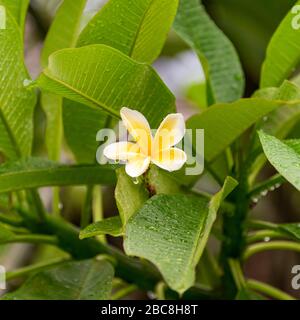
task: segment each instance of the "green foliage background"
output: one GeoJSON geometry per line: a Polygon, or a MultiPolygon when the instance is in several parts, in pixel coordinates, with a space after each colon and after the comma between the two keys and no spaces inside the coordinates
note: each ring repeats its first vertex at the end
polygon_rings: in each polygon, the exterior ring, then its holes
{"type": "Polygon", "coordinates": [[[1,154],[0,177],[0,242],[4,257],[10,256],[14,249],[11,243],[33,243],[36,251],[28,264],[9,271],[7,275],[10,287],[2,299],[120,299],[131,294],[153,292],[158,299],[295,299],[290,294],[261,281],[255,280],[247,273],[247,261],[259,252],[283,250],[300,253],[299,216],[277,222],[268,221],[258,214],[266,195],[283,185],[292,188],[288,200],[300,191],[300,142],[299,138],[300,98],[298,69],[300,60],[300,30],[291,28],[295,14],[290,11],[295,1],[214,0],[210,1],[186,0],[111,0],[92,13],[87,13],[85,0],[50,1],[45,8],[42,0],[0,0],[7,12],[7,28],[0,31],[0,148],[1,154]],[[137,182],[130,179],[120,165],[98,165],[95,158],[99,144],[95,138],[99,129],[113,127],[120,119],[120,109],[126,106],[144,113],[152,128],[157,128],[166,115],[176,112],[180,102],[163,81],[153,65],[162,55],[173,56],[186,49],[193,50],[201,63],[206,81],[191,87],[195,94],[184,106],[193,110],[193,115],[185,121],[188,129],[205,129],[205,173],[191,178],[183,172],[167,173],[153,166],[137,182]],[[24,57],[33,36],[25,28],[25,17],[35,23],[44,41],[40,59],[41,73],[32,81],[24,57]],[[14,285],[16,277],[22,281],[14,285]]]}

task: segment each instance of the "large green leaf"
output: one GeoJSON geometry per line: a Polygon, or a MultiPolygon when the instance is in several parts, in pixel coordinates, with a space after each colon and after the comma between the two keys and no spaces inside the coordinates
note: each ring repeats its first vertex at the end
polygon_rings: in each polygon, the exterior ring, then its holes
{"type": "Polygon", "coordinates": [[[166,39],[167,35],[175,17],[178,5],[178,0],[110,0],[90,22],[83,31],[79,37],[78,46],[84,46],[92,44],[104,44],[117,49],[136,60],[142,62],[152,63],[159,55],[166,39]]]}
{"type": "Polygon", "coordinates": [[[135,181],[130,177],[126,173],[124,168],[117,169],[117,183],[115,191],[115,197],[119,212],[123,225],[125,225],[131,216],[137,212],[149,198],[149,195],[141,178],[135,181]]]}
{"type": "Polygon", "coordinates": [[[98,107],[109,115],[119,118],[120,109],[125,106],[141,111],[148,119],[151,125],[156,128],[164,117],[168,114],[174,111],[175,105],[174,97],[160,79],[156,73],[150,66],[138,63],[116,50],[104,45],[93,45],[85,47],[73,49],[67,49],[56,52],[50,56],[48,68],[45,69],[38,81],[38,85],[43,89],[63,96],[75,101],[94,107],[98,107]],[[160,112],[155,112],[159,109],[160,112]]]}
{"type": "Polygon", "coordinates": [[[29,3],[29,0],[0,0],[0,5],[2,5],[6,7],[10,12],[13,17],[20,27],[20,28],[22,31],[23,32],[25,24],[25,20],[28,7],[29,3]]]}
{"type": "Polygon", "coordinates": [[[91,224],[84,229],[80,232],[80,239],[83,239],[101,235],[105,235],[107,234],[113,236],[119,236],[123,234],[123,227],[122,222],[119,216],[114,216],[116,217],[111,217],[91,224]]]}
{"type": "Polygon", "coordinates": [[[54,162],[37,158],[29,158],[29,159],[13,162],[9,162],[1,166],[0,167],[0,192],[4,192],[48,186],[80,185],[93,184],[114,184],[115,180],[115,167],[102,165],[60,165],[54,162]]]}
{"type": "Polygon", "coordinates": [[[268,135],[262,131],[260,131],[259,136],[264,152],[266,156],[270,162],[283,177],[288,181],[296,188],[300,191],[300,154],[298,150],[292,146],[285,143],[272,136],[268,135]]]}
{"type": "MultiPolygon", "coordinates": [[[[290,10],[274,34],[268,46],[266,56],[262,70],[260,87],[274,87],[278,86],[293,73],[294,69],[300,64],[300,29],[294,27],[294,19],[298,20],[296,14],[299,12],[294,12],[290,10]]],[[[300,1],[298,1],[296,5],[300,5],[300,1]]]]}
{"type": "Polygon", "coordinates": [[[266,118],[262,120],[258,127],[264,131],[269,134],[274,135],[278,138],[285,138],[295,125],[300,118],[300,90],[298,86],[288,81],[284,81],[282,85],[278,88],[266,88],[260,90],[255,93],[255,97],[269,100],[286,101],[286,104],[270,113],[266,118]]]}
{"type": "MultiPolygon", "coordinates": [[[[105,44],[118,50],[138,61],[151,63],[159,55],[164,42],[175,15],[179,0],[110,0],[96,15],[85,28],[80,35],[77,46],[83,46],[93,44],[105,44]]],[[[73,102],[64,103],[63,111],[65,134],[68,143],[76,158],[80,162],[91,162],[95,161],[96,148],[98,144],[95,140],[96,133],[110,122],[107,116],[100,110],[88,108],[73,101],[73,102]]]]}
{"type": "Polygon", "coordinates": [[[37,273],[32,276],[16,291],[5,295],[3,299],[6,300],[105,300],[109,298],[112,288],[112,283],[114,272],[113,268],[109,262],[102,260],[83,260],[85,261],[73,262],[66,262],[63,264],[47,270],[37,273]]]}
{"type": "Polygon", "coordinates": [[[49,57],[52,53],[61,49],[69,48],[75,46],[79,32],[80,27],[80,23],[84,8],[85,8],[86,0],[64,0],[61,5],[58,9],[55,17],[47,34],[44,45],[41,58],[43,67],[47,66],[49,57]]]}
{"type": "Polygon", "coordinates": [[[31,151],[33,132],[33,113],[35,102],[35,96],[34,92],[24,87],[24,81],[29,77],[24,65],[23,56],[23,47],[21,31],[15,20],[11,15],[9,11],[6,12],[6,29],[0,30],[0,41],[1,45],[0,52],[0,130],[0,150],[9,158],[16,158],[25,155],[29,155],[31,151]]]}
{"type": "MultiPolygon", "coordinates": [[[[86,2],[86,0],[79,0],[75,2],[74,0],[64,0],[58,9],[55,17],[47,34],[42,53],[41,60],[43,67],[47,66],[49,57],[52,53],[61,49],[73,47],[75,46],[79,32],[81,19],[86,2]]],[[[43,93],[41,99],[41,104],[46,114],[47,119],[46,142],[49,158],[56,161],[59,159],[61,148],[63,126],[62,121],[62,103],[63,101],[61,97],[51,94],[43,93]]]]}
{"type": "Polygon", "coordinates": [[[64,132],[66,140],[74,155],[77,161],[83,163],[94,163],[96,158],[96,151],[99,144],[96,140],[97,133],[101,128],[105,128],[107,123],[107,115],[101,110],[96,108],[92,108],[82,104],[66,99],[63,100],[63,116],[64,132]]]}
{"type": "Polygon", "coordinates": [[[261,99],[253,99],[242,99],[236,102],[229,104],[219,104],[212,106],[202,113],[191,117],[187,122],[187,128],[194,129],[204,129],[205,139],[205,150],[204,157],[209,162],[213,160],[223,151],[237,138],[253,124],[283,103],[279,101],[269,101],[261,99]]]}
{"type": "MultiPolygon", "coordinates": [[[[256,98],[262,98],[272,101],[282,101],[282,105],[278,108],[277,108],[262,119],[256,125],[257,128],[262,130],[266,133],[277,137],[278,138],[282,139],[288,136],[288,135],[300,119],[300,91],[298,86],[288,81],[284,81],[282,85],[278,88],[264,88],[257,91],[254,96],[256,98]]],[[[251,179],[254,180],[266,162],[266,158],[261,150],[261,153],[252,164],[252,174],[251,179]]],[[[257,150],[262,148],[261,145],[257,136],[254,147],[257,150]]]]}
{"type": "Polygon", "coordinates": [[[236,181],[228,177],[221,191],[218,193],[209,201],[205,198],[178,194],[176,195],[157,195],[149,199],[139,211],[130,218],[126,226],[126,230],[124,247],[127,254],[144,258],[149,260],[157,266],[169,286],[180,293],[182,293],[194,284],[195,278],[195,270],[206,244],[219,207],[224,198],[236,187],[236,181]]]}
{"type": "Polygon", "coordinates": [[[210,18],[201,4],[198,0],[180,0],[178,11],[174,26],[175,30],[197,53],[204,68],[208,85],[208,90],[209,103],[220,102],[230,102],[239,99],[243,95],[244,85],[244,77],[237,53],[229,40],[210,18]]]}

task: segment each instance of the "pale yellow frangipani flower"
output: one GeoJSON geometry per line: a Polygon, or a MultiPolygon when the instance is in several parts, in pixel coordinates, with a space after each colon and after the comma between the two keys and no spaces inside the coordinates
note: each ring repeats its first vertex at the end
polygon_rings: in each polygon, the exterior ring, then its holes
{"type": "Polygon", "coordinates": [[[169,114],[162,122],[155,134],[153,138],[149,124],[145,117],[140,112],[123,107],[120,112],[123,123],[126,128],[136,143],[124,141],[111,144],[104,149],[104,155],[109,159],[117,161],[125,161],[126,164],[125,169],[127,174],[134,178],[138,177],[146,172],[151,162],[161,168],[170,172],[178,170],[183,166],[187,159],[185,152],[178,148],[173,147],[181,141],[185,134],[185,124],[183,115],[179,113],[173,114],[169,114]]]}

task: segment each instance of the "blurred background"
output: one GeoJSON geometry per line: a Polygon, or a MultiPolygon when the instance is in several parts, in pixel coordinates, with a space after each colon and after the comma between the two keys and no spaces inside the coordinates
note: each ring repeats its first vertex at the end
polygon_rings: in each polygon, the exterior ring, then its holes
{"type": "MultiPolygon", "coordinates": [[[[295,2],[295,0],[203,0],[204,4],[216,23],[232,41],[238,51],[246,76],[246,85],[245,96],[250,96],[258,87],[261,66],[269,40],[279,23],[295,2]]],[[[205,80],[201,66],[197,58],[174,33],[171,31],[161,57],[155,62],[154,66],[170,89],[176,96],[178,110],[187,117],[206,108],[203,84],[205,80]]],[[[40,63],[40,54],[45,36],[61,0],[32,0],[27,20],[25,42],[25,54],[27,66],[33,78],[37,77],[41,70],[40,63]]],[[[246,275],[252,278],[269,283],[286,291],[299,298],[300,294],[291,288],[291,270],[293,265],[300,264],[300,255],[295,253],[278,251],[259,254],[251,258],[246,266],[246,275]]],[[[280,223],[296,222],[300,220],[300,193],[287,184],[264,197],[254,209],[252,213],[253,217],[280,223]]],[[[26,264],[64,255],[64,253],[51,247],[41,246],[21,245],[12,245],[0,246],[0,264],[5,266],[8,271],[26,264]]],[[[84,198],[84,188],[62,188],[61,195],[61,205],[64,216],[74,222],[78,223],[84,198]]],[[[35,155],[45,155],[44,147],[45,117],[39,105],[36,112],[35,155]]],[[[106,217],[115,214],[116,210],[113,198],[113,189],[103,189],[103,195],[104,210],[106,217]]],[[[106,1],[102,0],[89,0],[82,23],[83,27],[106,1]]],[[[208,191],[214,192],[216,187],[214,183],[207,175],[201,179],[201,185],[208,191]]],[[[50,205],[51,189],[43,189],[42,193],[43,199],[50,205]]],[[[69,162],[73,161],[71,153],[65,145],[63,161],[69,162]]],[[[273,173],[272,168],[266,168],[263,174],[268,176],[273,173]]],[[[299,137],[300,129],[296,127],[292,135],[299,137]]],[[[11,286],[17,286],[19,282],[14,282],[11,286]]],[[[118,241],[109,239],[119,245],[118,241]]]]}

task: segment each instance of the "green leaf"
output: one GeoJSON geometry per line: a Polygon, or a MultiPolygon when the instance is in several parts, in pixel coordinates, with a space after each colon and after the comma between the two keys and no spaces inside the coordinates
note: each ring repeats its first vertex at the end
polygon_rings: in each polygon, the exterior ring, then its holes
{"type": "Polygon", "coordinates": [[[49,59],[49,65],[38,80],[38,85],[43,89],[61,95],[70,99],[93,107],[97,107],[104,111],[109,115],[119,118],[120,109],[125,106],[141,111],[148,119],[152,127],[156,128],[164,117],[175,110],[175,101],[174,97],[150,66],[136,62],[118,51],[112,48],[102,45],[94,45],[81,48],[61,50],[51,55],[49,59]],[[154,112],[156,108],[161,112],[154,112]]]}
{"type": "MultiPolygon", "coordinates": [[[[119,50],[136,60],[151,63],[159,55],[164,42],[175,15],[179,0],[113,0],[107,3],[85,28],[80,35],[77,46],[85,46],[91,44],[104,44],[119,50]]],[[[64,102],[63,111],[64,126],[66,139],[78,162],[94,162],[96,151],[98,144],[95,140],[95,136],[99,130],[107,126],[110,120],[101,110],[89,108],[78,103],[72,102],[64,102]]]]}
{"type": "MultiPolygon", "coordinates": [[[[279,225],[279,230],[283,231],[294,238],[295,240],[300,241],[300,223],[293,223],[291,224],[283,224],[279,225]]],[[[300,152],[299,153],[300,155],[300,152]]]]}
{"type": "Polygon", "coordinates": [[[138,211],[149,198],[149,194],[140,178],[136,181],[133,181],[133,179],[127,175],[124,168],[117,169],[117,183],[115,191],[115,196],[116,202],[123,225],[125,225],[130,217],[138,211]]]}
{"type": "Polygon", "coordinates": [[[64,0],[58,9],[55,17],[47,34],[42,52],[41,60],[43,67],[47,66],[49,56],[56,51],[67,48],[74,47],[76,43],[79,32],[81,19],[86,4],[86,0],[64,0]]]}
{"type": "Polygon", "coordinates": [[[243,95],[244,87],[244,77],[237,53],[229,40],[210,18],[201,4],[198,0],[180,0],[178,11],[174,26],[175,30],[195,51],[198,55],[201,62],[204,68],[208,85],[208,95],[210,104],[217,102],[230,102],[239,99],[243,95]]]}
{"type": "Polygon", "coordinates": [[[151,166],[147,174],[147,176],[146,181],[148,190],[150,190],[152,194],[178,194],[182,192],[182,191],[178,183],[166,172],[154,165],[151,165],[151,166]]]}
{"type": "Polygon", "coordinates": [[[300,154],[297,150],[285,143],[272,136],[268,135],[262,131],[259,131],[259,136],[264,152],[266,156],[270,162],[280,174],[296,188],[300,191],[300,154]]]}
{"type": "Polygon", "coordinates": [[[45,135],[46,139],[46,143],[49,159],[56,161],[60,161],[60,156],[62,140],[63,133],[62,112],[62,98],[53,94],[42,93],[41,98],[41,105],[46,115],[47,121],[46,133],[45,135]]]}
{"type": "Polygon", "coordinates": [[[149,199],[139,211],[131,217],[126,226],[124,249],[127,254],[144,258],[149,260],[157,266],[170,288],[180,293],[182,293],[194,284],[195,280],[195,270],[207,242],[213,224],[216,218],[218,208],[223,200],[235,187],[237,183],[234,179],[228,177],[222,190],[213,197],[210,202],[205,198],[178,194],[176,195],[157,195],[149,199]]]}
{"type": "MultiPolygon", "coordinates": [[[[300,62],[300,32],[299,28],[293,28],[293,22],[296,17],[297,19],[296,13],[293,13],[291,9],[274,34],[268,46],[265,60],[262,69],[260,87],[264,88],[267,87],[277,87],[286,79],[291,75],[300,62]]],[[[300,0],[295,4],[300,6],[300,0]]]]}
{"type": "Polygon", "coordinates": [[[99,144],[96,140],[97,133],[101,128],[105,128],[107,123],[107,116],[102,110],[88,107],[88,106],[70,100],[64,99],[63,106],[63,120],[65,137],[68,144],[74,154],[77,161],[83,163],[94,163],[96,158],[96,151],[99,144]]]}
{"type": "Polygon", "coordinates": [[[178,0],[110,0],[88,24],[79,37],[78,46],[84,46],[92,44],[104,44],[117,49],[137,61],[151,63],[158,57],[162,49],[170,28],[175,17],[178,5],[178,0]]]}
{"type": "Polygon", "coordinates": [[[119,216],[115,216],[115,217],[108,218],[89,225],[84,229],[80,232],[80,239],[83,239],[101,235],[105,235],[107,234],[115,237],[120,236],[123,234],[123,227],[122,222],[119,216]]]}
{"type": "Polygon", "coordinates": [[[296,152],[300,154],[300,140],[298,139],[291,139],[283,141],[290,147],[294,149],[296,152]]]}
{"type": "Polygon", "coordinates": [[[0,166],[0,192],[7,192],[25,189],[42,187],[47,186],[82,185],[91,184],[114,184],[115,180],[115,166],[83,165],[61,165],[51,161],[37,158],[30,158],[14,162],[9,162],[0,166]]]}
{"type": "Polygon", "coordinates": [[[27,10],[29,5],[29,0],[0,0],[0,5],[4,6],[8,9],[15,20],[20,27],[20,30],[24,31],[26,14],[27,14],[27,10]]]}
{"type": "Polygon", "coordinates": [[[33,135],[33,113],[36,99],[34,92],[24,87],[23,82],[29,77],[24,65],[23,56],[23,47],[21,31],[19,27],[9,11],[6,12],[6,29],[0,30],[0,41],[1,45],[0,54],[0,85],[1,89],[0,94],[0,151],[4,153],[8,158],[15,158],[31,154],[31,150],[33,135]]]}
{"type": "Polygon", "coordinates": [[[267,133],[275,136],[279,138],[285,138],[295,125],[300,118],[300,90],[298,86],[293,83],[288,81],[284,81],[282,85],[278,88],[268,88],[262,89],[255,93],[255,98],[261,98],[269,100],[286,101],[286,104],[275,110],[268,115],[266,119],[264,119],[258,127],[267,133]]]}
{"type": "Polygon", "coordinates": [[[15,234],[3,225],[0,222],[0,243],[4,243],[8,240],[13,239],[15,236],[15,234]]]}
{"type": "MultiPolygon", "coordinates": [[[[49,57],[52,53],[61,49],[73,47],[75,46],[79,32],[81,19],[86,2],[86,0],[80,0],[76,1],[70,0],[64,0],[58,9],[55,18],[51,25],[46,38],[42,52],[41,59],[41,63],[43,67],[47,66],[49,57]]],[[[61,97],[51,94],[43,93],[41,99],[41,104],[46,114],[47,119],[46,142],[49,158],[56,161],[59,160],[63,133],[62,116],[62,103],[63,101],[61,97]]]]}
{"type": "MultiPolygon", "coordinates": [[[[282,101],[282,105],[270,113],[259,122],[257,123],[256,127],[262,130],[266,133],[275,136],[280,139],[287,137],[288,135],[300,119],[300,91],[298,86],[293,83],[285,80],[279,88],[267,88],[261,89],[254,94],[255,98],[262,98],[273,101],[282,101]]],[[[252,165],[253,170],[252,179],[254,179],[264,165],[266,161],[264,154],[262,153],[252,165]]],[[[255,148],[261,148],[261,145],[257,136],[254,147],[255,148]]]]}
{"type": "Polygon", "coordinates": [[[112,283],[114,271],[110,263],[106,261],[88,260],[76,262],[68,262],[53,268],[37,273],[32,276],[16,291],[5,295],[3,299],[6,300],[105,300],[109,298],[112,288],[112,283]]]}
{"type": "Polygon", "coordinates": [[[261,99],[242,99],[236,102],[229,104],[218,104],[212,106],[203,112],[192,117],[187,122],[187,128],[194,129],[204,129],[205,139],[205,149],[204,156],[206,160],[210,162],[213,160],[244,132],[261,118],[277,108],[283,102],[277,101],[269,101],[261,99]]]}

